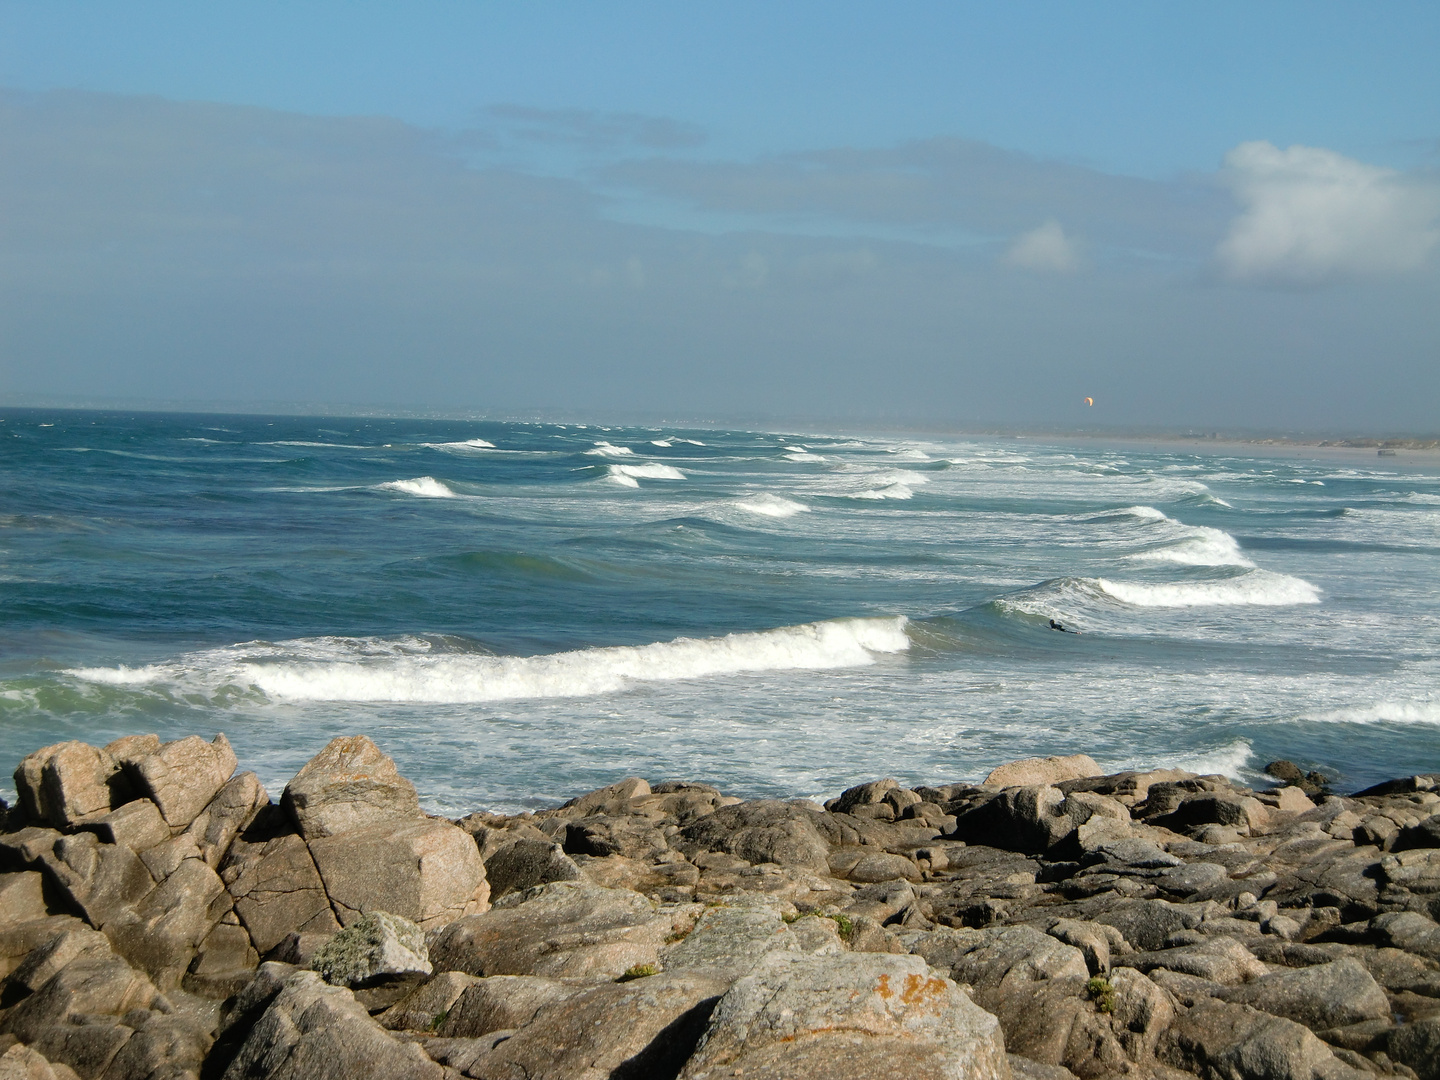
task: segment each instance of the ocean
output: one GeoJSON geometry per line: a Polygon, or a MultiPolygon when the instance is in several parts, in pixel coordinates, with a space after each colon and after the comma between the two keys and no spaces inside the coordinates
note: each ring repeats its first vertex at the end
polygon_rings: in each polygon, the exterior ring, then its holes
{"type": "Polygon", "coordinates": [[[1256,781],[1265,762],[1285,756],[1351,790],[1391,776],[1440,770],[1440,465],[1434,457],[1048,438],[967,438],[419,419],[323,418],[0,409],[0,763],[6,776],[25,753],[65,738],[101,744],[126,733],[225,735],[273,793],[334,735],[368,733],[416,784],[427,809],[447,814],[544,806],[625,777],[704,780],[738,796],[827,797],[854,783],[889,775],[908,785],[978,780],[997,764],[1023,756],[1088,752],[1106,769],[1169,765],[1256,781]]]}

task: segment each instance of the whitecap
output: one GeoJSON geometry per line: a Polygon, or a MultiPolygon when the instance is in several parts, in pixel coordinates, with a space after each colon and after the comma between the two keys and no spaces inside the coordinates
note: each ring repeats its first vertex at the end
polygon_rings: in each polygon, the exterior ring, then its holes
{"type": "Polygon", "coordinates": [[[1190,534],[1177,541],[1133,554],[1130,558],[1146,561],[1170,562],[1185,565],[1254,567],[1254,563],[1242,554],[1238,543],[1230,534],[1218,529],[1200,526],[1185,526],[1190,534]]]}
{"type": "Polygon", "coordinates": [[[1135,607],[1160,608],[1177,608],[1215,606],[1283,606],[1320,603],[1320,590],[1300,578],[1259,569],[1254,569],[1238,576],[1216,580],[1161,583],[1122,581],[1104,578],[1093,579],[1099,589],[1111,598],[1135,607]]]}
{"type": "Polygon", "coordinates": [[[450,452],[461,452],[491,450],[496,449],[495,444],[483,439],[476,438],[468,440],[439,443],[422,443],[424,447],[432,449],[450,452]]]}
{"type": "Polygon", "coordinates": [[[377,488],[383,490],[392,490],[427,498],[457,498],[458,494],[442,482],[430,476],[423,476],[408,480],[400,480],[379,484],[377,488]]]}
{"type": "Polygon", "coordinates": [[[822,462],[826,460],[824,456],[815,454],[805,451],[794,453],[789,453],[782,455],[786,460],[800,462],[822,462]]]}
{"type": "Polygon", "coordinates": [[[913,490],[904,483],[893,483],[881,488],[867,489],[851,495],[852,498],[867,500],[884,500],[888,499],[901,500],[907,500],[913,498],[913,490]]]}
{"type": "Polygon", "coordinates": [[[769,493],[764,492],[736,501],[734,505],[751,513],[774,518],[786,518],[802,512],[810,512],[811,508],[801,503],[769,493]]]}
{"type": "Polygon", "coordinates": [[[618,457],[623,456],[633,456],[634,452],[630,447],[614,445],[608,442],[602,441],[596,443],[594,448],[583,452],[585,455],[618,457]]]}
{"type": "Polygon", "coordinates": [[[607,466],[607,478],[628,487],[638,487],[638,479],[685,480],[687,476],[680,470],[668,465],[657,463],[647,463],[635,465],[619,464],[607,466]]]}
{"type": "Polygon", "coordinates": [[[85,681],[129,685],[154,685],[183,692],[213,694],[228,686],[254,689],[273,701],[317,701],[471,703],[534,698],[580,697],[621,692],[636,683],[675,681],[747,672],[838,669],[872,665],[879,655],[903,653],[910,647],[904,616],[839,619],[706,639],[683,638],[641,646],[600,647],[528,657],[508,657],[402,648],[388,649],[377,639],[305,639],[268,646],[257,643],[194,654],[176,662],[131,669],[78,669],[66,673],[85,681]]]}
{"type": "Polygon", "coordinates": [[[1440,724],[1440,701],[1391,701],[1387,700],[1372,704],[1355,706],[1308,714],[1304,719],[1323,722],[1370,724],[1375,723],[1440,724]]]}

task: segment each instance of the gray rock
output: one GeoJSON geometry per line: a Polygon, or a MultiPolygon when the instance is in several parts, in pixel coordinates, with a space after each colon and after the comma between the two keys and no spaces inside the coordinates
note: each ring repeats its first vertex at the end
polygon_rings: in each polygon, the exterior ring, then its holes
{"type": "Polygon", "coordinates": [[[115,760],[107,753],[77,740],[49,745],[22,759],[14,774],[19,801],[31,821],[48,823],[59,829],[66,829],[102,816],[111,809],[113,796],[111,782],[117,770],[115,760]]]}
{"type": "Polygon", "coordinates": [[[1177,1018],[1161,1058],[1171,1065],[1200,1075],[1248,1080],[1360,1080],[1368,1075],[1340,1062],[1326,1046],[1303,1025],[1242,1006],[1213,1001],[1201,1001],[1177,1018]]]}
{"type": "Polygon", "coordinates": [[[223,1076],[229,1080],[443,1080],[445,1070],[427,1057],[417,1044],[396,1041],[358,1004],[350,990],[328,985],[315,972],[301,971],[290,975],[248,1034],[223,1076]]]}
{"type": "Polygon", "coordinates": [[[998,767],[989,774],[982,783],[1001,787],[1051,785],[1067,781],[1099,776],[1102,772],[1096,762],[1086,754],[1021,759],[998,767]]]}
{"type": "Polygon", "coordinates": [[[53,975],[34,993],[17,1004],[5,1019],[5,1028],[26,1042],[34,1042],[46,1028],[70,1024],[87,1015],[122,1016],[131,1010],[147,1008],[156,998],[157,991],[149,979],[112,953],[96,949],[77,956],[53,975]]]}
{"type": "Polygon", "coordinates": [[[1369,922],[1371,932],[1393,947],[1434,960],[1440,960],[1440,926],[1432,920],[1414,912],[1395,912],[1378,915],[1369,922]]]}
{"type": "Polygon", "coordinates": [[[729,983],[700,971],[667,972],[623,983],[590,988],[562,1002],[541,1006],[531,1020],[468,1067],[467,1074],[480,1080],[504,1080],[524,1076],[589,1077],[674,1077],[700,1038],[717,1000],[727,990],[729,983]]]}
{"type": "Polygon", "coordinates": [[[368,911],[389,911],[430,929],[466,915],[479,914],[488,908],[489,889],[479,851],[470,835],[445,820],[421,818],[413,821],[394,818],[342,833],[331,832],[311,839],[308,846],[328,897],[342,924],[348,924],[368,911]]]}
{"type": "Polygon", "coordinates": [[[122,845],[138,853],[143,852],[171,839],[171,831],[156,805],[148,799],[136,799],[123,805],[94,821],[89,827],[105,842],[122,845]]]}
{"type": "Polygon", "coordinates": [[[1081,920],[1061,919],[1048,926],[1047,934],[1082,951],[1088,970],[1093,975],[1105,975],[1110,971],[1112,949],[1117,952],[1126,951],[1123,938],[1117,929],[1102,924],[1081,920]]]}
{"type": "Polygon", "coordinates": [[[1229,876],[1227,869],[1221,865],[1204,861],[1189,863],[1163,871],[1152,879],[1152,883],[1164,892],[1184,897],[1188,897],[1228,880],[1229,876]]]}
{"type": "Polygon", "coordinates": [[[57,915],[0,928],[0,973],[11,974],[23,963],[30,953],[61,934],[77,929],[88,928],[82,920],[68,915],[57,915]]]}
{"type": "Polygon", "coordinates": [[[222,733],[209,743],[197,736],[190,736],[161,746],[156,752],[127,760],[124,767],[140,792],[154,801],[170,828],[185,828],[195,819],[231,777],[237,765],[237,759],[228,741],[222,733]]]}
{"type": "Polygon", "coordinates": [[[1269,823],[1270,815],[1264,804],[1249,796],[1226,792],[1203,792],[1188,797],[1171,813],[1150,819],[1150,824],[1182,832],[1197,830],[1212,823],[1239,829],[1243,835],[1262,832],[1269,823]]]}
{"type": "Polygon", "coordinates": [[[775,863],[788,867],[803,867],[827,875],[829,847],[816,828],[814,812],[780,800],[756,800],[720,809],[683,829],[676,846],[693,858],[699,851],[723,851],[737,856],[753,864],[775,863]]]}
{"type": "MultiPolygon", "coordinates": [[[[103,1080],[140,1080],[148,1078],[172,1077],[176,1079],[196,1076],[213,1041],[209,1025],[181,1013],[165,1014],[151,1011],[123,1044],[104,1073],[103,1080]]],[[[133,1023],[136,1017],[132,1014],[125,1019],[133,1023]]]]}
{"type": "Polygon", "coordinates": [[[568,817],[582,817],[598,813],[624,813],[628,811],[631,800],[645,797],[652,794],[650,785],[644,779],[632,777],[570,800],[561,807],[568,817]]]}
{"type": "Polygon", "coordinates": [[[428,975],[432,972],[423,932],[415,923],[394,914],[378,911],[362,916],[337,933],[315,952],[310,965],[330,984],[354,988],[369,985],[386,976],[416,973],[428,975]]]}
{"type": "Polygon", "coordinates": [[[476,1038],[496,1032],[522,1028],[532,1021],[541,1008],[566,1001],[589,988],[585,984],[535,976],[496,975],[482,979],[466,976],[472,982],[464,987],[437,1027],[437,1033],[443,1038],[476,1038]]]}
{"type": "Polygon", "coordinates": [[[1440,1080],[1440,1014],[1397,1027],[1390,1032],[1385,1040],[1386,1050],[1390,1057],[1414,1070],[1420,1080],[1440,1080]]]}
{"type": "Polygon", "coordinates": [[[773,951],[800,952],[800,942],[783,920],[785,905],[768,896],[742,895],[725,899],[720,906],[707,909],[699,918],[693,931],[680,941],[666,948],[660,957],[665,970],[706,969],[731,982],[749,971],[764,956],[773,951]]]}
{"type": "Polygon", "coordinates": [[[430,939],[430,958],[439,970],[463,971],[480,977],[503,974],[559,977],[616,978],[632,966],[658,963],[660,948],[671,934],[690,927],[690,919],[663,913],[647,898],[626,890],[610,889],[579,882],[552,882],[521,893],[512,893],[488,912],[459,919],[438,930],[430,939]]]}
{"type": "Polygon", "coordinates": [[[245,928],[237,922],[222,921],[211,930],[197,948],[197,954],[182,982],[182,987],[190,993],[217,1000],[223,1000],[240,991],[250,981],[259,962],[259,956],[245,928]]]}
{"type": "Polygon", "coordinates": [[[1140,952],[1112,959],[1114,965],[1134,968],[1147,973],[1162,968],[1225,985],[1235,985],[1264,976],[1267,969],[1242,944],[1229,937],[1215,936],[1196,944],[1148,952],[1140,952]]]}
{"type": "Polygon", "coordinates": [[[1176,906],[1160,900],[1132,900],[1124,902],[1094,916],[1092,920],[1117,928],[1127,943],[1136,950],[1154,950],[1162,948],[1167,938],[1178,930],[1192,928],[1198,925],[1200,919],[1176,906]]]}
{"type": "Polygon", "coordinates": [[[217,869],[236,836],[251,823],[260,809],[268,804],[268,794],[254,772],[245,772],[234,776],[226,782],[189,826],[184,834],[198,851],[201,858],[213,869],[217,869]]]}
{"type": "Polygon", "coordinates": [[[875,883],[903,879],[914,881],[920,881],[922,875],[918,866],[915,862],[903,856],[886,852],[867,852],[860,857],[847,871],[843,876],[854,882],[867,883],[875,883]]]}
{"type": "Polygon", "coordinates": [[[1408,826],[1399,832],[1390,850],[1398,852],[1416,848],[1440,848],[1440,813],[1431,816],[1412,826],[1408,826]]]}
{"type": "Polygon", "coordinates": [[[78,925],[55,935],[30,951],[10,975],[11,985],[20,986],[34,992],[73,961],[82,956],[105,958],[112,954],[110,943],[104,934],[82,925],[78,925]]]}
{"type": "Polygon", "coordinates": [[[838,813],[850,813],[859,806],[872,805],[883,802],[888,793],[899,788],[898,782],[893,779],[888,778],[858,785],[843,791],[841,795],[826,804],[826,809],[838,813]]]}
{"type": "Polygon", "coordinates": [[[0,929],[46,917],[48,913],[43,894],[43,877],[38,871],[25,871],[16,873],[0,874],[0,929]]]}
{"type": "Polygon", "coordinates": [[[1041,1063],[1012,1052],[1007,1054],[1012,1076],[1016,1080],[1076,1080],[1075,1075],[1063,1066],[1041,1063]]]}
{"type": "Polygon", "coordinates": [[[448,1017],[452,1009],[466,990],[481,981],[475,977],[461,972],[443,972],[414,989],[394,1005],[384,1011],[377,1019],[388,1030],[429,1031],[437,1029],[448,1017]]]}
{"type": "Polygon", "coordinates": [[[232,905],[221,878],[200,859],[189,859],[131,909],[108,921],[104,928],[119,953],[136,966],[145,970],[164,991],[177,987],[194,957],[196,949],[232,905]]]}
{"type": "Polygon", "coordinates": [[[646,818],[637,816],[613,816],[597,815],[569,822],[564,832],[563,849],[567,854],[600,857],[618,854],[633,859],[650,860],[660,856],[668,850],[669,845],[661,828],[646,818]]]}
{"type": "Polygon", "coordinates": [[[381,825],[397,817],[419,818],[418,796],[413,784],[400,775],[393,760],[364,735],[335,738],[297,773],[285,789],[281,804],[291,814],[301,834],[308,840],[349,832],[372,824],[381,825]]]}
{"type": "Polygon", "coordinates": [[[102,929],[117,918],[125,914],[154,887],[154,881],[138,856],[127,847],[102,843],[94,833],[85,832],[59,838],[55,843],[53,853],[43,856],[41,861],[52,882],[74,909],[80,911],[91,925],[102,929]]]}
{"type": "Polygon", "coordinates": [[[257,951],[263,956],[280,943],[290,932],[332,933],[340,929],[305,841],[291,831],[275,834],[268,828],[248,831],[236,840],[221,867],[221,877],[235,902],[235,910],[249,932],[257,951]]]}
{"type": "Polygon", "coordinates": [[[707,1080],[738,1075],[805,1078],[820,1076],[833,1080],[901,1075],[913,1080],[965,1077],[969,1080],[1007,1080],[1010,1071],[998,1021],[969,1000],[951,980],[935,974],[919,957],[870,954],[811,957],[774,952],[751,974],[735,983],[715,1008],[701,1044],[680,1075],[685,1080],[707,1080]]]}
{"type": "Polygon", "coordinates": [[[1268,1013],[1298,1022],[1316,1031],[1390,1017],[1390,1006],[1385,994],[1361,962],[1352,958],[1343,958],[1329,963],[1263,976],[1245,985],[1224,990],[1219,996],[1228,1002],[1250,1005],[1268,1013]]]}
{"type": "Polygon", "coordinates": [[[565,854],[561,847],[548,839],[534,839],[522,838],[500,848],[484,860],[485,876],[490,886],[490,899],[492,903],[508,893],[523,890],[552,881],[579,880],[581,873],[574,860],[565,854]]]}
{"type": "Polygon", "coordinates": [[[0,1080],[70,1080],[77,1075],[67,1066],[54,1067],[44,1056],[35,1049],[16,1043],[0,1055],[0,1080]]]}
{"type": "Polygon", "coordinates": [[[68,1065],[79,1075],[89,1080],[107,1073],[108,1067],[132,1035],[133,1030],[112,1017],[86,1016],[69,1023],[52,1025],[39,1030],[30,1045],[52,1063],[68,1065]]]}
{"type": "Polygon", "coordinates": [[[939,928],[909,940],[909,950],[922,957],[932,966],[947,973],[957,982],[970,985],[978,1002],[989,1007],[997,1003],[1011,990],[1022,985],[1045,980],[1069,978],[1083,980],[1089,975],[1085,958],[1080,950],[1025,924],[974,930],[939,928]]]}

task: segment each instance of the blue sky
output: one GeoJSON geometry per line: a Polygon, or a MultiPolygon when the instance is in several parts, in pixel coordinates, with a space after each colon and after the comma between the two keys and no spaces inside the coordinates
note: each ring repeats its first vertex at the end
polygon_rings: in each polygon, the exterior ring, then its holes
{"type": "Polygon", "coordinates": [[[0,3],[0,270],[15,286],[0,304],[0,393],[373,404],[850,416],[1008,423],[1068,423],[1075,395],[1098,387],[1104,423],[1421,429],[1440,403],[1436,318],[1437,170],[1440,166],[1440,6],[1432,4],[896,4],[74,3],[0,3]],[[738,393],[736,372],[760,382],[738,393]]]}

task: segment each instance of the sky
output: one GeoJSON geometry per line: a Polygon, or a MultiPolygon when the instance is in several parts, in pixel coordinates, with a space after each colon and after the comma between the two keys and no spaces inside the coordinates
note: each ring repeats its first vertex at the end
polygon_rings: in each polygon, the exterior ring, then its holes
{"type": "Polygon", "coordinates": [[[1440,432],[1440,5],[1411,3],[728,3],[122,3],[0,2],[0,401],[180,402],[221,407],[305,406],[574,416],[850,420],[872,423],[1408,433],[1440,432]]]}

